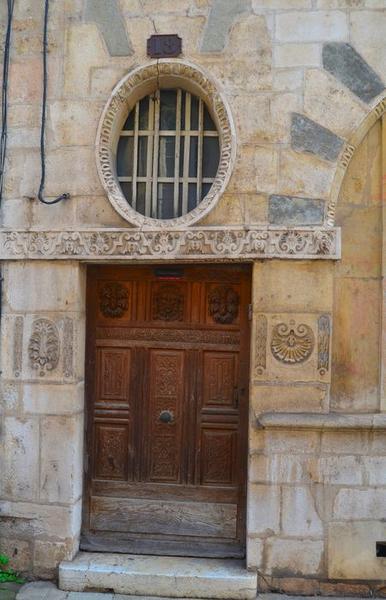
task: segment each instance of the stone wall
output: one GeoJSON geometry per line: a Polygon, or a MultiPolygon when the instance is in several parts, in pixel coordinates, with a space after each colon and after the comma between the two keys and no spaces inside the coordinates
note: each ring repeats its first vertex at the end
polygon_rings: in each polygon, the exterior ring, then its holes
{"type": "MultiPolygon", "coordinates": [[[[383,129],[380,121],[368,132],[385,111],[386,9],[383,0],[183,0],[52,0],[50,13],[46,196],[50,198],[69,191],[71,199],[49,207],[36,201],[40,175],[39,137],[42,88],[42,1],[16,2],[10,75],[9,140],[4,199],[1,208],[1,231],[129,227],[108,202],[96,171],[95,142],[99,118],[115,84],[130,70],[147,63],[146,40],[153,33],[177,33],[183,38],[183,59],[196,64],[212,77],[228,101],[236,126],[236,157],[232,177],[218,205],[199,225],[313,228],[343,226],[342,262],[290,259],[300,238],[294,231],[286,259],[254,262],[250,421],[250,451],[248,513],[248,567],[260,570],[262,588],[328,593],[341,590],[339,581],[382,580],[383,561],[375,557],[375,540],[384,538],[385,454],[384,432],[359,419],[350,427],[325,424],[322,415],[378,413],[383,406],[381,321],[382,241],[381,179],[385,170],[381,155],[383,129]],[[260,416],[271,412],[316,415],[312,425],[306,420],[279,426],[260,416]],[[292,330],[299,352],[296,359],[283,352],[281,342],[292,330]]],[[[30,245],[34,260],[15,260],[8,254],[2,257],[3,290],[1,332],[1,453],[0,548],[13,556],[15,567],[38,576],[55,577],[57,564],[77,551],[81,523],[85,298],[84,281],[85,267],[77,259],[72,238],[65,240],[65,260],[35,260],[45,248],[30,245]],[[38,340],[43,327],[51,341],[49,356],[41,357],[38,340]]],[[[364,586],[345,590],[365,592],[364,586]]]]}

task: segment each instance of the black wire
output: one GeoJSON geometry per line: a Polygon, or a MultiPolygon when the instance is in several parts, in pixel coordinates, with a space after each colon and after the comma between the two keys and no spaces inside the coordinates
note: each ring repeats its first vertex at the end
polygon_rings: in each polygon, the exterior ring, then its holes
{"type": "Polygon", "coordinates": [[[48,38],[48,22],[49,0],[45,0],[44,22],[43,41],[43,91],[42,106],[41,127],[40,146],[41,168],[41,177],[38,195],[38,200],[44,204],[52,205],[71,197],[69,193],[63,193],[54,200],[50,201],[44,199],[44,193],[46,170],[45,147],[46,108],[47,102],[47,91],[48,77],[47,60],[48,38]]]}
{"type": "Polygon", "coordinates": [[[7,6],[8,10],[6,34],[4,47],[3,68],[3,74],[2,97],[1,105],[2,109],[2,123],[0,141],[0,203],[1,201],[3,192],[4,174],[7,146],[8,124],[8,82],[9,74],[10,52],[10,47],[12,27],[14,4],[15,0],[7,0],[7,6]]]}

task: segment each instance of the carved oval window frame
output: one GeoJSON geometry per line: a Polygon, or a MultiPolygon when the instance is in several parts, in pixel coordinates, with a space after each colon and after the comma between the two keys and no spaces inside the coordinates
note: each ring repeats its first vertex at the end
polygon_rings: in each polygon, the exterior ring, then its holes
{"type": "Polygon", "coordinates": [[[229,105],[213,80],[199,67],[188,62],[179,60],[164,59],[136,68],[128,73],[115,87],[103,111],[98,128],[96,144],[96,156],[98,173],[102,184],[113,207],[125,220],[137,227],[147,227],[160,229],[190,226],[204,218],[217,204],[229,181],[235,160],[236,148],[235,128],[229,105]],[[220,143],[220,158],[217,173],[209,192],[193,210],[184,215],[171,219],[156,219],[142,215],[130,206],[122,192],[117,176],[116,167],[116,154],[120,134],[128,114],[139,99],[154,92],[158,87],[165,88],[180,87],[202,98],[206,104],[218,130],[220,143]]]}

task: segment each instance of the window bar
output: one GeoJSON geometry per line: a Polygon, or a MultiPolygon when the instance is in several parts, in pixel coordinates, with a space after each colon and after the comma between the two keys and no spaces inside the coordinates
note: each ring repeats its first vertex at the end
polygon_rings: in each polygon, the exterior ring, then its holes
{"type": "Polygon", "coordinates": [[[185,113],[185,133],[184,152],[183,175],[183,187],[182,210],[182,215],[185,215],[188,211],[188,185],[189,169],[190,147],[190,138],[191,116],[191,96],[189,92],[186,92],[185,113]]]}
{"type": "Polygon", "coordinates": [[[153,167],[152,163],[153,159],[154,128],[154,108],[155,102],[153,96],[149,96],[149,109],[148,136],[147,151],[146,182],[146,190],[145,213],[146,216],[151,216],[152,183],[152,178],[151,176],[153,167]]]}
{"type": "Polygon", "coordinates": [[[179,199],[179,179],[180,157],[181,133],[181,118],[182,96],[182,92],[180,88],[177,91],[176,122],[175,143],[175,161],[174,184],[174,217],[178,217],[179,199]]]}
{"type": "Polygon", "coordinates": [[[202,165],[203,151],[203,125],[204,105],[203,101],[200,97],[199,102],[199,120],[198,127],[199,131],[198,140],[197,166],[197,175],[196,206],[200,203],[201,199],[202,191],[202,171],[203,163],[202,165]]]}
{"type": "Polygon", "coordinates": [[[157,213],[158,201],[158,173],[159,151],[159,135],[160,113],[160,93],[159,88],[155,93],[155,102],[154,106],[155,110],[154,119],[154,137],[153,168],[152,197],[152,217],[157,219],[158,215],[157,213]]]}
{"type": "Polygon", "coordinates": [[[133,161],[132,184],[132,206],[134,210],[136,210],[137,202],[137,184],[138,162],[138,141],[139,119],[139,102],[137,102],[135,106],[134,132],[134,138],[133,161]]]}

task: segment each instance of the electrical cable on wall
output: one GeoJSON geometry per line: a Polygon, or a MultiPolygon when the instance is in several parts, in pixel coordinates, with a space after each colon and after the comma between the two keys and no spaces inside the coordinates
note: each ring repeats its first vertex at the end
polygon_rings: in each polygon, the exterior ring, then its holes
{"type": "Polygon", "coordinates": [[[42,108],[41,127],[40,146],[41,168],[41,177],[38,195],[38,200],[44,204],[51,205],[70,198],[70,193],[64,193],[53,200],[46,200],[44,197],[44,193],[46,170],[45,143],[46,112],[47,98],[48,72],[47,63],[48,41],[48,22],[49,0],[45,0],[44,22],[43,41],[43,93],[42,108]]]}
{"type": "Polygon", "coordinates": [[[4,174],[7,146],[8,124],[8,84],[9,74],[10,52],[12,25],[14,6],[15,0],[7,0],[7,7],[8,11],[7,16],[7,23],[4,50],[2,79],[3,83],[2,88],[2,99],[1,104],[2,108],[1,112],[2,116],[2,123],[0,141],[0,204],[2,199],[4,180],[4,174]]]}

